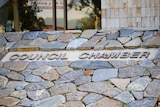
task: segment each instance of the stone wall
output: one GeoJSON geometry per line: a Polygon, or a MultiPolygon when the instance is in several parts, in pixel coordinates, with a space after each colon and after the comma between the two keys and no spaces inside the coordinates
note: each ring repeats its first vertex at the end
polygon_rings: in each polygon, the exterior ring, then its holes
{"type": "Polygon", "coordinates": [[[126,28],[126,27],[138,29],[142,28],[145,29],[160,29],[160,0],[103,0],[101,1],[102,5],[102,28],[105,29],[113,29],[118,28],[116,29],[122,28],[126,28]]]}
{"type": "MultiPolygon", "coordinates": [[[[57,31],[53,32],[30,32],[18,33],[12,32],[4,33],[0,33],[0,56],[2,59],[5,54],[16,53],[15,57],[19,57],[19,53],[24,53],[18,61],[13,59],[8,61],[4,60],[0,60],[0,107],[160,107],[160,42],[160,35],[155,31],[150,31],[138,32],[131,29],[121,29],[120,31],[112,34],[109,34],[95,30],[86,30],[83,32],[79,31],[75,32],[67,31],[65,33],[57,31]],[[92,60],[88,59],[86,60],[76,60],[56,59],[48,61],[45,60],[45,56],[35,61],[30,56],[30,61],[26,60],[26,53],[31,51],[40,54],[44,52],[48,54],[55,51],[62,52],[71,51],[76,54],[76,50],[83,51],[102,51],[108,52],[112,50],[119,50],[117,51],[126,50],[140,49],[141,48],[145,48],[146,50],[155,49],[158,51],[151,51],[150,54],[155,53],[155,57],[150,59],[147,57],[143,60],[137,60],[128,59],[129,54],[124,53],[122,58],[127,60],[107,60],[107,55],[102,55],[100,56],[93,54],[90,56],[92,60]],[[98,61],[93,59],[100,57],[98,61]]],[[[139,51],[136,51],[131,57],[139,57],[139,51]]],[[[58,57],[56,54],[52,54],[52,59],[54,55],[58,57]]]]}

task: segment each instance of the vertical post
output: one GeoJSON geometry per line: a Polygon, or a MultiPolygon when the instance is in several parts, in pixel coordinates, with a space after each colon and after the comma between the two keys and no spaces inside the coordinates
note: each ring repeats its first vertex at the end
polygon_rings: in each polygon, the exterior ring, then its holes
{"type": "Polygon", "coordinates": [[[53,30],[56,30],[56,0],[52,0],[52,20],[53,18],[52,22],[53,30]]]}
{"type": "Polygon", "coordinates": [[[67,0],[63,0],[64,10],[64,30],[67,30],[68,29],[68,25],[67,20],[68,20],[67,13],[67,0]]]}

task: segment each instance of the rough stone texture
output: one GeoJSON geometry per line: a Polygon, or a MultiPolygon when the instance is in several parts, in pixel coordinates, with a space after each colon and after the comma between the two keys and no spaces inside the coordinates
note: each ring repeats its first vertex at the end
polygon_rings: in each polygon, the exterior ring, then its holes
{"type": "Polygon", "coordinates": [[[140,47],[140,46],[142,42],[140,38],[138,37],[139,38],[134,38],[134,39],[123,45],[127,48],[136,48],[140,47]]]}
{"type": "Polygon", "coordinates": [[[102,94],[104,92],[114,87],[114,86],[109,83],[105,82],[90,82],[92,83],[88,83],[80,86],[78,88],[80,91],[93,92],[102,94]]]}
{"type": "Polygon", "coordinates": [[[66,93],[76,92],[76,88],[75,84],[71,83],[68,83],[64,84],[56,85],[50,88],[49,91],[51,94],[51,96],[53,96],[66,93]]]}
{"type": "Polygon", "coordinates": [[[33,70],[38,68],[47,64],[47,62],[43,61],[32,61],[34,62],[30,62],[27,67],[27,69],[33,70]]]}
{"type": "Polygon", "coordinates": [[[111,78],[117,77],[118,73],[118,69],[97,69],[99,70],[95,70],[92,77],[92,81],[100,81],[107,80],[111,78]]]}
{"type": "Polygon", "coordinates": [[[107,38],[103,39],[98,43],[94,46],[94,50],[102,50],[106,47],[105,46],[110,42],[105,39],[107,38]]]}
{"type": "Polygon", "coordinates": [[[2,46],[6,44],[7,42],[5,38],[4,37],[0,37],[0,46],[2,46]]]}
{"type": "Polygon", "coordinates": [[[9,62],[5,62],[4,65],[5,68],[16,71],[20,71],[25,70],[28,64],[28,62],[26,61],[7,61],[9,62]]]}
{"type": "Polygon", "coordinates": [[[8,40],[6,41],[12,42],[16,42],[21,40],[22,38],[22,34],[24,33],[17,32],[19,33],[13,32],[15,33],[8,32],[6,35],[8,36],[4,37],[8,40]]]}
{"type": "Polygon", "coordinates": [[[93,36],[91,39],[80,46],[77,48],[83,50],[89,49],[91,49],[100,41],[102,41],[100,40],[104,37],[100,36],[93,36]]]}
{"type": "Polygon", "coordinates": [[[132,91],[133,96],[138,100],[144,99],[143,98],[143,92],[141,91],[132,91]]]}
{"type": "Polygon", "coordinates": [[[48,35],[48,40],[49,42],[54,41],[61,35],[50,35],[49,37],[48,35]]]}
{"type": "Polygon", "coordinates": [[[154,34],[154,32],[150,31],[146,31],[143,36],[142,40],[145,41],[151,38],[154,34]]]}
{"type": "Polygon", "coordinates": [[[58,107],[62,104],[65,103],[65,97],[61,95],[56,95],[58,96],[54,96],[46,99],[33,102],[32,106],[35,107],[52,107],[50,106],[54,107],[58,107]]]}
{"type": "Polygon", "coordinates": [[[30,82],[38,82],[45,81],[40,77],[35,75],[29,74],[31,75],[26,76],[25,81],[30,82]]]}
{"type": "Polygon", "coordinates": [[[41,81],[43,82],[36,83],[32,83],[28,84],[25,88],[25,90],[29,91],[33,91],[42,89],[46,89],[52,87],[54,84],[52,82],[48,81],[41,81]]]}
{"type": "Polygon", "coordinates": [[[134,66],[128,67],[119,69],[119,77],[122,78],[126,78],[130,77],[141,76],[150,75],[149,72],[147,72],[143,69],[144,68],[136,65],[134,66]]]}
{"type": "Polygon", "coordinates": [[[120,102],[106,97],[103,98],[95,103],[93,103],[89,105],[85,106],[88,107],[123,107],[123,103],[120,102]]]}
{"type": "Polygon", "coordinates": [[[5,50],[7,50],[11,48],[16,42],[8,42],[5,47],[5,50]]]}
{"type": "Polygon", "coordinates": [[[82,34],[81,35],[82,38],[87,38],[88,39],[95,35],[97,32],[96,28],[95,30],[89,29],[91,30],[84,30],[82,34]]]}
{"type": "Polygon", "coordinates": [[[103,95],[107,96],[111,98],[113,98],[114,97],[122,92],[123,91],[117,88],[112,88],[103,93],[103,95]]]}
{"type": "Polygon", "coordinates": [[[107,40],[116,40],[120,35],[120,33],[118,32],[114,32],[116,33],[113,33],[106,35],[107,40]]]}
{"type": "Polygon", "coordinates": [[[4,89],[0,90],[0,98],[6,97],[10,95],[11,93],[15,91],[16,90],[9,88],[11,89],[4,89]]]}
{"type": "Polygon", "coordinates": [[[151,81],[151,80],[147,75],[146,77],[142,77],[130,83],[127,88],[129,90],[139,91],[143,91],[151,81]]]}
{"type": "Polygon", "coordinates": [[[120,36],[122,37],[124,37],[122,36],[127,37],[135,31],[131,29],[121,29],[120,32],[120,36]]]}
{"type": "Polygon", "coordinates": [[[64,48],[68,45],[66,43],[62,43],[57,41],[55,41],[46,43],[40,45],[40,50],[46,51],[50,51],[59,50],[66,49],[64,48]]]}
{"type": "Polygon", "coordinates": [[[160,67],[155,68],[149,69],[149,70],[151,74],[152,78],[160,79],[160,67]]]}
{"type": "Polygon", "coordinates": [[[72,41],[67,45],[67,49],[72,50],[72,49],[76,49],[82,45],[83,44],[87,42],[88,40],[89,39],[79,38],[77,39],[76,39],[72,41]]]}
{"type": "Polygon", "coordinates": [[[89,103],[93,103],[101,99],[103,96],[98,94],[92,93],[89,94],[82,99],[84,100],[82,100],[85,104],[86,105],[91,104],[89,103]]]}
{"type": "Polygon", "coordinates": [[[124,44],[130,41],[131,39],[131,37],[120,37],[116,39],[123,44],[124,44]]]}
{"type": "Polygon", "coordinates": [[[156,48],[160,47],[160,37],[154,37],[156,36],[153,37],[150,39],[144,42],[143,41],[142,47],[151,48],[156,48]]]}
{"type": "Polygon", "coordinates": [[[116,49],[124,49],[122,44],[118,41],[114,40],[108,40],[109,43],[105,46],[105,49],[111,50],[116,49]]]}
{"type": "Polygon", "coordinates": [[[72,69],[67,66],[63,66],[61,67],[57,67],[56,69],[59,74],[63,74],[69,72],[69,71],[73,71],[73,69],[72,69]]]}
{"type": "Polygon", "coordinates": [[[67,102],[59,106],[60,107],[85,107],[85,106],[82,102],[78,101],[69,101],[71,102],[67,102]]]}
{"type": "Polygon", "coordinates": [[[9,78],[14,80],[18,80],[23,81],[24,80],[24,76],[16,72],[13,71],[11,72],[6,76],[9,78]]]}
{"type": "Polygon", "coordinates": [[[138,63],[136,61],[132,61],[130,60],[126,61],[116,60],[110,60],[109,63],[115,67],[113,68],[123,68],[124,67],[136,65],[138,63]]]}
{"type": "Polygon", "coordinates": [[[155,65],[153,62],[147,59],[145,60],[141,61],[140,60],[139,65],[146,68],[153,68],[155,65]]]}
{"type": "Polygon", "coordinates": [[[131,93],[127,92],[129,91],[125,91],[121,93],[114,97],[116,99],[125,103],[129,103],[135,100],[131,93]]]}
{"type": "Polygon", "coordinates": [[[66,63],[63,61],[51,61],[50,63],[49,61],[49,66],[55,67],[59,67],[66,66],[66,63]]]}
{"type": "Polygon", "coordinates": [[[29,44],[32,46],[40,46],[42,44],[47,42],[47,40],[46,39],[38,38],[34,40],[29,44]]]}
{"type": "Polygon", "coordinates": [[[141,37],[143,34],[143,32],[133,32],[133,33],[129,35],[129,37],[134,38],[141,37]]]}
{"type": "Polygon", "coordinates": [[[0,99],[0,105],[8,106],[11,107],[16,105],[20,100],[16,99],[18,98],[10,97],[7,97],[0,99]]]}
{"type": "Polygon", "coordinates": [[[42,74],[43,74],[51,69],[51,67],[47,65],[43,65],[45,66],[40,66],[39,68],[32,71],[32,74],[40,76],[42,76],[42,74]]]}
{"type": "Polygon", "coordinates": [[[25,40],[33,40],[39,37],[40,34],[44,32],[34,31],[36,32],[27,32],[22,35],[23,36],[22,39],[25,40]]]}
{"type": "Polygon", "coordinates": [[[8,82],[8,79],[5,77],[0,75],[0,89],[1,89],[5,88],[8,82]]]}
{"type": "Polygon", "coordinates": [[[156,103],[157,100],[153,98],[145,98],[145,99],[132,102],[125,106],[126,107],[154,107],[156,103]]]}
{"type": "Polygon", "coordinates": [[[85,84],[91,82],[91,77],[89,76],[78,76],[77,79],[76,77],[74,81],[76,85],[80,85],[85,84]]]}
{"type": "Polygon", "coordinates": [[[30,100],[31,99],[25,98],[21,100],[18,105],[25,106],[29,107],[30,106],[34,103],[30,100]]]}
{"type": "Polygon", "coordinates": [[[66,95],[67,101],[73,101],[80,100],[89,93],[85,92],[75,91],[77,92],[67,93],[66,95]]]}
{"type": "Polygon", "coordinates": [[[17,98],[22,99],[27,97],[26,92],[26,90],[21,90],[17,91],[14,91],[13,94],[12,92],[10,96],[17,98]]]}
{"type": "Polygon", "coordinates": [[[40,34],[39,35],[40,38],[47,39],[49,35],[50,37],[51,34],[44,32],[43,32],[40,34]]]}
{"type": "Polygon", "coordinates": [[[122,90],[126,90],[127,85],[130,83],[130,79],[128,78],[129,79],[124,79],[112,78],[114,79],[110,79],[111,83],[112,83],[120,89],[122,90]]]}
{"type": "Polygon", "coordinates": [[[57,40],[60,42],[65,43],[67,43],[73,40],[79,36],[79,34],[64,34],[60,36],[59,36],[57,40]]]}
{"type": "Polygon", "coordinates": [[[59,75],[55,69],[56,68],[53,68],[49,70],[44,73],[42,73],[44,74],[40,76],[45,79],[50,81],[57,80],[59,77],[59,75]]]}
{"type": "Polygon", "coordinates": [[[160,93],[160,87],[159,83],[160,85],[160,80],[155,80],[157,79],[154,80],[150,83],[149,84],[144,93],[144,96],[147,97],[159,97],[160,95],[159,91],[160,93]],[[158,93],[157,94],[157,92],[158,92],[158,93]]]}
{"type": "Polygon", "coordinates": [[[39,100],[45,99],[50,97],[50,94],[44,89],[40,90],[32,91],[28,91],[27,93],[28,97],[34,101],[39,100]]]}
{"type": "Polygon", "coordinates": [[[21,90],[25,88],[24,87],[28,85],[28,83],[23,81],[9,81],[6,87],[9,88],[13,88],[17,90],[21,90]]]}

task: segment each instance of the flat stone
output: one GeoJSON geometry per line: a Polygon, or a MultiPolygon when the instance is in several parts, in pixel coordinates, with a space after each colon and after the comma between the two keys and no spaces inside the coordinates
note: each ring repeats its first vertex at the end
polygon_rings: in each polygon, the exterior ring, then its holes
{"type": "Polygon", "coordinates": [[[31,75],[27,75],[25,79],[25,81],[30,82],[39,82],[44,81],[40,76],[29,74],[31,75]]]}
{"type": "Polygon", "coordinates": [[[107,97],[105,97],[100,100],[94,103],[88,105],[85,107],[123,107],[123,103],[116,100],[111,99],[107,97]]]}
{"type": "Polygon", "coordinates": [[[139,65],[146,68],[152,68],[156,65],[150,60],[146,59],[147,60],[143,60],[139,62],[139,65]]]}
{"type": "Polygon", "coordinates": [[[145,90],[145,89],[151,81],[151,79],[147,76],[143,77],[142,77],[130,83],[127,88],[128,90],[141,91],[145,90]]]}
{"type": "Polygon", "coordinates": [[[136,65],[138,63],[135,61],[130,61],[132,60],[127,61],[117,60],[110,60],[109,63],[115,67],[113,68],[124,68],[124,67],[136,65]]]}
{"type": "Polygon", "coordinates": [[[25,98],[23,99],[17,104],[23,106],[27,106],[28,107],[32,105],[33,101],[29,100],[31,99],[25,98]]]}
{"type": "Polygon", "coordinates": [[[143,98],[143,92],[141,91],[132,91],[133,96],[138,100],[144,99],[143,98]]]}
{"type": "Polygon", "coordinates": [[[109,34],[106,36],[107,40],[115,40],[120,36],[120,32],[117,32],[109,34]]]}
{"type": "Polygon", "coordinates": [[[91,82],[91,77],[89,76],[81,76],[77,77],[74,81],[74,82],[76,85],[80,85],[85,84],[91,82]]]}
{"type": "Polygon", "coordinates": [[[160,80],[158,80],[154,79],[151,83],[150,82],[144,93],[144,97],[159,97],[160,96],[160,92],[159,94],[160,90],[160,86],[159,83],[160,85],[160,80]]]}
{"type": "Polygon", "coordinates": [[[27,32],[22,35],[23,36],[22,39],[25,40],[34,40],[38,38],[41,33],[42,33],[44,32],[36,31],[34,32],[27,32]]]}
{"type": "Polygon", "coordinates": [[[114,97],[114,99],[118,100],[125,103],[129,103],[135,100],[131,93],[127,92],[129,91],[125,91],[121,93],[114,97]]]}
{"type": "Polygon", "coordinates": [[[25,88],[24,87],[28,85],[28,83],[23,81],[9,81],[6,87],[7,88],[12,88],[17,90],[21,90],[25,88]]]}
{"type": "MultiPolygon", "coordinates": [[[[75,82],[76,79],[82,76],[84,76],[83,71],[81,70],[75,70],[77,71],[72,71],[64,74],[60,77],[61,78],[56,81],[55,82],[56,85],[63,84],[70,82],[74,82],[73,81],[75,82]]],[[[81,81],[79,80],[78,80],[77,83],[81,81]]]]}
{"type": "Polygon", "coordinates": [[[6,45],[7,41],[6,40],[4,37],[0,37],[0,46],[6,45]]]}
{"type": "Polygon", "coordinates": [[[26,69],[20,73],[22,74],[22,75],[26,77],[26,76],[30,75],[32,71],[30,69],[26,69]]]}
{"type": "Polygon", "coordinates": [[[27,97],[26,92],[25,90],[21,90],[17,91],[14,91],[13,94],[12,92],[10,96],[17,98],[22,99],[27,97]]]}
{"type": "Polygon", "coordinates": [[[153,38],[154,32],[152,31],[146,31],[143,36],[142,39],[144,41],[145,41],[151,38],[152,36],[153,38]]]}
{"type": "Polygon", "coordinates": [[[63,61],[51,61],[50,63],[49,61],[49,66],[56,67],[61,67],[66,66],[66,63],[63,61]]]}
{"type": "Polygon", "coordinates": [[[131,37],[118,37],[117,40],[123,44],[124,44],[130,41],[131,39],[131,37]]]}
{"type": "Polygon", "coordinates": [[[12,71],[8,74],[7,73],[7,77],[14,80],[21,80],[19,81],[23,80],[22,81],[24,80],[24,76],[16,72],[12,71]]]}
{"type": "Polygon", "coordinates": [[[76,49],[82,45],[83,44],[87,42],[88,40],[89,39],[79,38],[78,39],[72,40],[72,41],[68,43],[67,48],[67,49],[72,50],[72,49],[76,49]]]}
{"type": "Polygon", "coordinates": [[[111,50],[116,49],[124,49],[123,46],[119,41],[115,40],[108,40],[109,42],[105,47],[105,49],[111,50]]]}
{"type": "Polygon", "coordinates": [[[103,50],[108,43],[109,45],[109,41],[102,39],[100,42],[95,45],[94,46],[94,50],[103,50]]]}
{"type": "Polygon", "coordinates": [[[25,70],[28,64],[28,62],[26,61],[8,61],[4,63],[4,68],[6,68],[10,70],[19,71],[25,70]]]}
{"type": "Polygon", "coordinates": [[[46,39],[38,38],[34,40],[29,44],[32,46],[40,46],[40,45],[45,43],[48,42],[46,39]]]}
{"type": "Polygon", "coordinates": [[[64,35],[60,35],[57,40],[60,42],[65,43],[71,42],[71,41],[75,39],[80,35],[78,34],[62,34],[64,35]]]}
{"type": "Polygon", "coordinates": [[[102,81],[107,80],[112,78],[117,77],[118,73],[118,69],[97,69],[99,70],[95,70],[92,77],[92,81],[98,82],[96,81],[102,81]]]}
{"type": "Polygon", "coordinates": [[[5,48],[5,50],[7,50],[11,48],[16,42],[7,42],[5,48]]]}
{"type": "Polygon", "coordinates": [[[3,64],[2,60],[1,62],[0,60],[0,70],[2,68],[3,64]]]}
{"type": "Polygon", "coordinates": [[[130,103],[124,106],[127,107],[154,107],[157,101],[156,99],[152,98],[145,98],[141,100],[137,100],[130,103]]]}
{"type": "Polygon", "coordinates": [[[27,96],[34,101],[39,100],[45,99],[50,97],[50,94],[44,89],[40,90],[32,91],[29,91],[27,92],[27,96]]]}
{"type": "Polygon", "coordinates": [[[160,37],[157,37],[153,36],[152,38],[147,40],[148,41],[143,42],[142,47],[151,48],[159,48],[160,46],[160,37]]]}
{"type": "Polygon", "coordinates": [[[62,66],[64,67],[57,67],[56,70],[60,75],[61,73],[61,75],[71,71],[73,71],[73,69],[67,66],[62,66]]]}
{"type": "Polygon", "coordinates": [[[101,99],[103,96],[95,93],[91,93],[89,94],[82,99],[84,100],[82,100],[85,104],[86,105],[91,104],[89,103],[93,103],[101,99]]]}
{"type": "Polygon", "coordinates": [[[112,88],[103,93],[103,95],[107,96],[111,98],[113,98],[114,97],[122,92],[123,91],[117,88],[112,88]]]}
{"type": "Polygon", "coordinates": [[[76,92],[76,85],[72,83],[68,83],[64,84],[56,85],[50,88],[49,91],[52,97],[53,96],[58,95],[66,93],[69,93],[76,92]]]}
{"type": "Polygon", "coordinates": [[[4,89],[0,90],[0,99],[8,96],[13,92],[16,90],[9,88],[11,89],[4,89]]]}
{"type": "Polygon", "coordinates": [[[158,61],[157,66],[160,67],[160,62],[159,63],[158,61]]]}
{"type": "Polygon", "coordinates": [[[126,90],[127,85],[130,83],[130,79],[128,78],[129,79],[125,79],[113,78],[114,79],[110,79],[111,83],[112,83],[117,87],[122,90],[126,90]]]}
{"type": "Polygon", "coordinates": [[[94,36],[90,39],[88,40],[90,41],[85,42],[85,43],[78,47],[78,49],[84,50],[93,49],[94,46],[100,41],[102,41],[100,40],[104,37],[100,36],[94,36]]]}
{"type": "Polygon", "coordinates": [[[97,32],[96,28],[95,30],[90,29],[88,30],[84,30],[81,35],[82,38],[86,38],[89,39],[97,33],[97,32]]]}
{"type": "Polygon", "coordinates": [[[8,79],[5,77],[0,75],[0,89],[1,89],[5,88],[8,82],[8,79]]]}
{"type": "Polygon", "coordinates": [[[8,69],[4,68],[0,68],[0,75],[5,76],[10,72],[8,69]]]}
{"type": "Polygon", "coordinates": [[[102,94],[104,92],[114,87],[114,86],[109,83],[105,82],[90,82],[92,83],[88,83],[80,86],[77,88],[81,91],[91,92],[96,93],[102,94]]]}
{"type": "Polygon", "coordinates": [[[124,37],[122,36],[127,37],[135,31],[132,29],[121,29],[120,32],[120,36],[122,37],[124,37]]]}
{"type": "Polygon", "coordinates": [[[42,73],[44,74],[40,76],[46,80],[53,81],[53,80],[57,80],[59,77],[59,75],[55,69],[56,68],[53,68],[49,70],[44,73],[42,73]]]}
{"type": "Polygon", "coordinates": [[[49,35],[50,37],[51,34],[44,32],[43,32],[39,34],[39,37],[45,39],[47,39],[49,35]]]}
{"type": "Polygon", "coordinates": [[[71,93],[67,93],[66,95],[67,101],[73,101],[80,100],[89,93],[85,92],[76,91],[76,92],[71,93]]]}
{"type": "Polygon", "coordinates": [[[22,38],[22,34],[24,33],[18,32],[12,32],[14,33],[8,32],[6,37],[4,37],[8,40],[6,41],[12,42],[16,42],[21,40],[22,38]]]}
{"type": "Polygon", "coordinates": [[[133,33],[128,36],[132,38],[142,37],[143,33],[144,32],[133,32],[133,33]]]}
{"type": "Polygon", "coordinates": [[[48,40],[49,42],[57,40],[60,35],[56,34],[58,35],[54,34],[56,35],[52,35],[48,36],[48,40]]]}
{"type": "Polygon", "coordinates": [[[40,49],[44,51],[48,51],[61,50],[66,49],[64,48],[68,45],[66,43],[62,43],[57,41],[55,41],[46,43],[40,45],[40,49]]]}
{"type": "Polygon", "coordinates": [[[140,47],[140,46],[142,42],[140,38],[138,37],[139,38],[134,38],[134,39],[123,45],[127,48],[136,48],[140,47]]]}
{"type": "Polygon", "coordinates": [[[69,66],[72,68],[85,68],[87,64],[88,65],[92,62],[90,61],[82,60],[80,61],[75,61],[69,66]]]}
{"type": "Polygon", "coordinates": [[[56,96],[55,96],[45,99],[33,102],[34,103],[30,106],[35,107],[51,107],[52,104],[52,107],[58,107],[62,104],[65,103],[65,97],[62,95],[58,95],[56,96]]]}
{"type": "Polygon", "coordinates": [[[80,101],[70,101],[68,102],[67,102],[59,106],[60,107],[85,107],[85,105],[80,101]]]}
{"type": "Polygon", "coordinates": [[[136,65],[134,66],[124,68],[120,68],[119,71],[119,77],[122,78],[126,78],[139,76],[143,76],[150,75],[150,73],[145,71],[143,67],[136,65]]]}
{"type": "Polygon", "coordinates": [[[40,76],[42,76],[42,74],[43,74],[53,68],[47,65],[43,65],[45,66],[40,66],[40,67],[32,71],[32,74],[40,76]]]}
{"type": "Polygon", "coordinates": [[[5,97],[1,99],[0,100],[0,105],[9,106],[10,107],[15,105],[19,103],[17,102],[21,101],[16,98],[12,97],[5,97]]]}
{"type": "Polygon", "coordinates": [[[149,69],[149,70],[151,74],[152,78],[159,79],[160,79],[160,67],[156,67],[158,68],[153,68],[149,69]]]}
{"type": "Polygon", "coordinates": [[[47,62],[43,61],[32,61],[32,63],[31,61],[27,67],[27,69],[33,70],[38,68],[47,64],[47,62]]]}
{"type": "Polygon", "coordinates": [[[37,90],[46,89],[52,87],[54,84],[52,82],[48,81],[41,81],[43,82],[36,83],[32,83],[28,84],[25,88],[25,90],[29,91],[33,91],[37,90]]]}
{"type": "Polygon", "coordinates": [[[64,33],[67,34],[81,34],[83,32],[80,30],[65,30],[64,33]]]}

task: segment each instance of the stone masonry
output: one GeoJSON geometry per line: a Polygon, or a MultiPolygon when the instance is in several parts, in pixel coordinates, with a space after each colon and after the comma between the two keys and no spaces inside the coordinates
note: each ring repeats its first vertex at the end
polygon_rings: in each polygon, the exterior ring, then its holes
{"type": "Polygon", "coordinates": [[[85,30],[84,32],[78,31],[66,31],[64,34],[62,31],[46,32],[41,31],[39,32],[11,33],[0,33],[0,58],[2,59],[8,52],[40,51],[75,50],[118,50],[144,48],[155,48],[159,49],[158,53],[154,59],[136,60],[128,60],[124,61],[118,60],[100,61],[92,60],[60,61],[53,61],[49,62],[43,61],[10,61],[4,62],[0,61],[0,107],[160,107],[160,36],[156,31],[135,31],[131,29],[122,29],[114,33],[113,34],[95,30],[85,30]]]}

